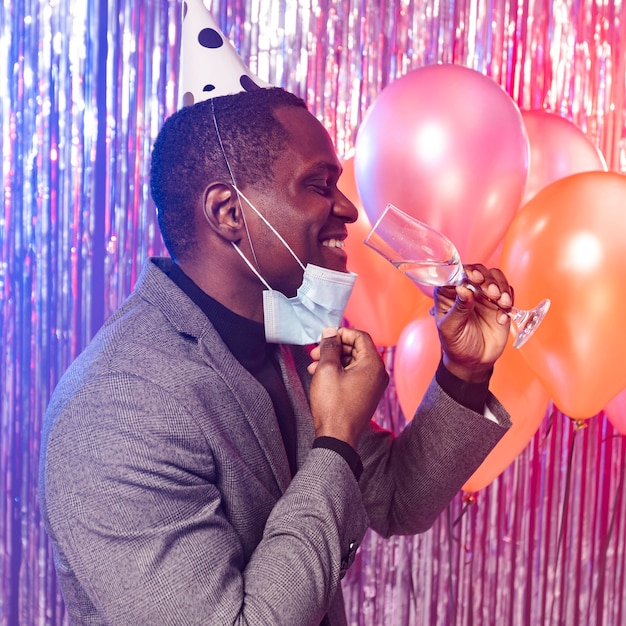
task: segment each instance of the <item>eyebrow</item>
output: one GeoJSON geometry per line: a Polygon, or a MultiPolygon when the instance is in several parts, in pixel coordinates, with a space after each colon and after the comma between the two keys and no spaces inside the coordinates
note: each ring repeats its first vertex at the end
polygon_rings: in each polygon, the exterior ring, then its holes
{"type": "Polygon", "coordinates": [[[322,171],[329,171],[337,175],[340,175],[343,169],[335,163],[321,160],[321,161],[316,162],[310,166],[310,172],[322,171]]]}

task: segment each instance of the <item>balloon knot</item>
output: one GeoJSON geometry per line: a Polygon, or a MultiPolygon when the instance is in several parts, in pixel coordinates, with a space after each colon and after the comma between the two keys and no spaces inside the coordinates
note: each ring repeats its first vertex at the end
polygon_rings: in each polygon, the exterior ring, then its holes
{"type": "Polygon", "coordinates": [[[476,494],[472,493],[465,493],[463,496],[463,501],[465,504],[472,505],[476,503],[477,499],[476,494]]]}

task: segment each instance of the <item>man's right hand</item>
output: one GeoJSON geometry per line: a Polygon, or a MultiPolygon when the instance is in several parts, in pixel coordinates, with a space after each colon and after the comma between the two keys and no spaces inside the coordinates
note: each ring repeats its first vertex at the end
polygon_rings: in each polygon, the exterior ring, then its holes
{"type": "Polygon", "coordinates": [[[342,328],[338,330],[329,327],[323,332],[321,343],[312,350],[311,355],[314,360],[309,366],[309,371],[313,376],[310,395],[310,400],[316,436],[329,436],[345,441],[356,449],[362,434],[373,415],[380,399],[388,384],[389,377],[382,360],[368,334],[354,329],[342,328]]]}

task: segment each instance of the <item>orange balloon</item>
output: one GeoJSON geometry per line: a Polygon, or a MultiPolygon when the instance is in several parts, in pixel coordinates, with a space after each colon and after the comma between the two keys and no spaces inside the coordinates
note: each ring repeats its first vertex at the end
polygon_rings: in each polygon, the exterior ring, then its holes
{"type": "Polygon", "coordinates": [[[520,351],[560,410],[572,419],[587,419],[597,414],[613,396],[626,386],[626,333],[624,329],[626,258],[624,248],[626,240],[626,176],[609,172],[588,172],[573,175],[555,182],[542,190],[520,210],[505,235],[501,266],[515,290],[516,305],[524,308],[533,306],[546,296],[552,300],[552,305],[542,324],[520,351]]]}
{"type": "Polygon", "coordinates": [[[409,323],[401,333],[394,353],[393,372],[393,378],[399,403],[406,420],[410,421],[428,386],[435,372],[441,356],[441,347],[434,318],[428,312],[429,307],[420,313],[418,317],[409,323]]]}
{"type": "Polygon", "coordinates": [[[490,389],[508,411],[511,417],[512,425],[506,433],[463,487],[463,492],[474,493],[490,484],[518,457],[534,436],[546,414],[550,399],[546,390],[517,349],[509,342],[503,354],[496,363],[490,385],[490,389]]]}
{"type": "Polygon", "coordinates": [[[343,163],[344,170],[338,185],[340,189],[359,209],[359,217],[357,222],[348,226],[349,235],[344,245],[348,255],[348,269],[359,274],[345,312],[345,316],[351,326],[368,331],[376,346],[395,346],[403,329],[429,300],[408,278],[375,252],[366,246],[363,242],[371,228],[368,218],[361,206],[354,179],[353,159],[349,159],[343,163]]]}

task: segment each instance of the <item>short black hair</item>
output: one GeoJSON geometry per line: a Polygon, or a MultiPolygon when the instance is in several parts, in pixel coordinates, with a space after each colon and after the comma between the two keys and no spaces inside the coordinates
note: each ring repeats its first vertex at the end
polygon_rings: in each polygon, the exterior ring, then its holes
{"type": "Polygon", "coordinates": [[[284,149],[288,138],[288,133],[274,114],[275,110],[282,107],[306,107],[305,101],[293,94],[280,88],[262,88],[219,97],[182,108],[165,121],[156,139],[152,153],[150,181],[151,193],[157,209],[160,230],[170,255],[174,258],[185,258],[194,250],[196,243],[194,224],[195,210],[208,183],[213,180],[233,182],[240,188],[250,184],[262,185],[271,180],[273,163],[284,149]],[[217,136],[213,114],[216,119],[223,146],[235,180],[233,181],[217,136]]]}

